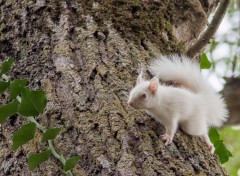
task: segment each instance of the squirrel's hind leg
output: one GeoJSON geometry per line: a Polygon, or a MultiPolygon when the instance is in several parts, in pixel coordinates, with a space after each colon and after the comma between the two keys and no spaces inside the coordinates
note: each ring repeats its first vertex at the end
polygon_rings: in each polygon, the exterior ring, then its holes
{"type": "Polygon", "coordinates": [[[197,136],[201,136],[206,143],[208,148],[211,153],[214,153],[215,148],[214,147],[209,138],[208,133],[208,129],[207,124],[202,121],[201,118],[199,118],[194,121],[192,120],[182,122],[180,125],[183,131],[190,135],[197,136]]]}
{"type": "Polygon", "coordinates": [[[209,151],[213,154],[215,150],[215,149],[209,138],[208,134],[206,132],[202,137],[206,143],[209,151]]]}

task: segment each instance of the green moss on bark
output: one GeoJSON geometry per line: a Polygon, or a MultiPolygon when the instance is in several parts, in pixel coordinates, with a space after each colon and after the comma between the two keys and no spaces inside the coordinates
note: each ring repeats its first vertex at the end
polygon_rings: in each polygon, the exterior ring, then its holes
{"type": "Polygon", "coordinates": [[[93,17],[99,28],[106,36],[107,34],[107,25],[111,24],[121,35],[125,40],[132,42],[138,46],[143,46],[143,48],[147,50],[146,42],[150,42],[154,44],[158,47],[160,51],[164,53],[175,52],[179,52],[183,51],[185,47],[183,42],[180,42],[176,40],[172,33],[173,17],[175,6],[174,2],[169,0],[164,2],[160,1],[149,2],[137,0],[136,1],[128,0],[117,0],[95,1],[92,0],[88,1],[83,1],[81,5],[85,7],[86,13],[93,17]]]}

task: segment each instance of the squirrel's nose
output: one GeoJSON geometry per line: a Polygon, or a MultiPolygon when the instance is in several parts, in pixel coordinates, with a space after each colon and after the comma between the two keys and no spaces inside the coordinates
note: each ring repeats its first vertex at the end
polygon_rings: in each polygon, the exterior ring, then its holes
{"type": "Polygon", "coordinates": [[[133,103],[132,102],[128,102],[128,105],[132,107],[133,105],[133,103]]]}

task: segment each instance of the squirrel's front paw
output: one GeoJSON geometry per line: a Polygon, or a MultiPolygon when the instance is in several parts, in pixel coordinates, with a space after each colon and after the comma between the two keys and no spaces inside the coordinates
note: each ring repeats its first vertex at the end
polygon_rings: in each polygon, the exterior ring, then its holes
{"type": "Polygon", "coordinates": [[[173,139],[172,137],[171,137],[167,134],[162,134],[164,135],[160,135],[160,139],[164,142],[165,142],[165,145],[167,145],[171,143],[173,139]]]}

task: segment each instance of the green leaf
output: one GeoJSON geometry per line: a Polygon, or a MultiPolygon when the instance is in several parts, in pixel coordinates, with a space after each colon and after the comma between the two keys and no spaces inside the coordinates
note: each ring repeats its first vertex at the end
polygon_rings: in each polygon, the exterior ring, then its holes
{"type": "Polygon", "coordinates": [[[232,153],[226,148],[227,150],[227,154],[228,152],[229,157],[233,157],[232,153]]]}
{"type": "Polygon", "coordinates": [[[0,82],[0,94],[1,94],[8,88],[9,84],[9,82],[1,81],[0,82]]]}
{"type": "Polygon", "coordinates": [[[19,104],[17,100],[14,100],[14,101],[8,104],[1,107],[0,108],[0,123],[4,123],[8,117],[9,117],[17,113],[18,106],[19,104]]]}
{"type": "Polygon", "coordinates": [[[200,68],[203,69],[209,69],[211,66],[211,62],[209,61],[207,56],[206,53],[202,53],[200,63],[200,68]]]}
{"type": "Polygon", "coordinates": [[[77,163],[80,159],[80,156],[74,156],[70,158],[66,161],[66,162],[64,166],[64,170],[67,171],[73,169],[77,163]]]}
{"type": "Polygon", "coordinates": [[[58,135],[61,130],[60,128],[50,128],[52,129],[48,129],[43,135],[43,136],[42,140],[45,141],[53,139],[55,139],[57,135],[58,135]]]}
{"type": "Polygon", "coordinates": [[[28,157],[28,164],[30,168],[31,171],[35,171],[33,170],[39,165],[47,160],[48,160],[49,156],[50,158],[51,152],[49,149],[48,151],[40,152],[42,153],[33,154],[28,157]]]}
{"type": "Polygon", "coordinates": [[[220,135],[216,129],[214,128],[210,128],[209,132],[209,136],[211,141],[214,145],[215,149],[215,154],[218,155],[219,159],[222,164],[228,161],[231,156],[232,158],[232,154],[231,153],[226,147],[222,140],[220,140],[220,135]]]}
{"type": "Polygon", "coordinates": [[[228,161],[231,156],[232,158],[232,154],[231,153],[226,147],[222,140],[217,141],[214,145],[215,147],[215,154],[217,154],[220,160],[220,161],[222,164],[228,161]]]}
{"type": "Polygon", "coordinates": [[[15,80],[10,83],[10,99],[14,99],[15,98],[19,95],[21,94],[21,90],[20,87],[25,87],[27,85],[28,81],[24,79],[18,79],[20,80],[15,80]]]}
{"type": "Polygon", "coordinates": [[[9,71],[12,64],[14,60],[11,56],[9,59],[8,57],[8,60],[4,61],[6,62],[3,62],[1,70],[0,75],[1,76],[9,71]]]}
{"type": "Polygon", "coordinates": [[[210,128],[209,132],[209,136],[211,141],[213,144],[217,141],[220,140],[220,136],[218,132],[215,128],[210,128]]]}
{"type": "Polygon", "coordinates": [[[22,87],[21,88],[21,94],[22,100],[21,102],[18,110],[20,114],[27,117],[32,116],[36,116],[42,113],[45,107],[46,107],[47,101],[46,95],[44,91],[42,90],[38,90],[36,91],[32,90],[22,87]]]}
{"type": "Polygon", "coordinates": [[[21,145],[25,144],[29,141],[34,138],[36,127],[35,123],[31,122],[32,123],[29,123],[21,127],[18,131],[14,133],[13,138],[13,150],[16,151],[21,145]]]}

